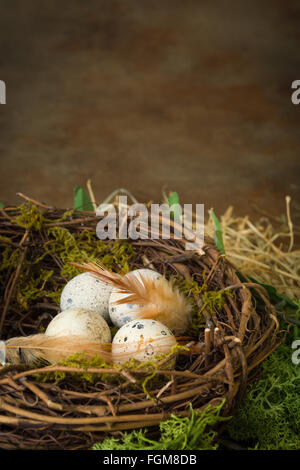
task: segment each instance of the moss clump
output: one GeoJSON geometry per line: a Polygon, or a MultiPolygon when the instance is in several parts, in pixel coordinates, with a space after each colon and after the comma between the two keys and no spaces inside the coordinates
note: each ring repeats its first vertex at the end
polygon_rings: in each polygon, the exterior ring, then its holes
{"type": "Polygon", "coordinates": [[[70,265],[71,261],[79,263],[89,260],[99,259],[110,269],[117,267],[121,273],[125,273],[129,271],[129,261],[134,251],[132,245],[125,240],[117,240],[107,243],[101,240],[97,239],[96,234],[88,230],[83,230],[79,232],[72,233],[67,229],[63,227],[52,227],[47,230],[47,234],[49,239],[45,244],[45,251],[37,261],[41,261],[47,255],[51,254],[58,257],[62,265],[60,275],[67,281],[82,271],[70,265]]]}
{"type": "MultiPolygon", "coordinates": [[[[191,330],[192,334],[197,334],[201,328],[205,327],[205,321],[204,317],[202,313],[205,308],[209,313],[222,310],[227,296],[232,296],[232,292],[228,289],[222,289],[218,291],[209,290],[207,285],[205,281],[201,284],[194,280],[190,282],[184,281],[178,282],[178,286],[181,291],[188,297],[192,306],[192,311],[191,330]],[[194,296],[195,295],[200,298],[202,302],[202,306],[199,308],[195,299],[194,296]]],[[[203,277],[205,277],[205,273],[203,273],[203,277]]]]}
{"type": "Polygon", "coordinates": [[[49,297],[53,297],[57,300],[60,300],[55,298],[54,293],[46,291],[45,286],[52,283],[52,278],[54,271],[41,268],[40,270],[33,269],[30,276],[27,275],[26,271],[23,271],[19,277],[19,280],[17,288],[16,297],[18,303],[24,310],[28,310],[30,304],[39,299],[43,295],[49,297]]]}
{"type": "Polygon", "coordinates": [[[1,254],[0,263],[0,272],[5,270],[9,268],[9,267],[16,268],[20,257],[21,249],[17,248],[15,248],[8,242],[10,242],[9,238],[8,238],[4,236],[0,236],[0,245],[1,249],[0,256],[1,254]]]}
{"type": "Polygon", "coordinates": [[[18,225],[28,230],[30,229],[41,230],[44,222],[44,218],[42,214],[36,206],[28,202],[26,202],[19,207],[19,214],[13,221],[18,225]]]}
{"type": "MultiPolygon", "coordinates": [[[[43,373],[38,373],[34,375],[35,379],[39,382],[60,382],[71,376],[73,379],[82,383],[93,383],[99,379],[109,383],[114,382],[115,384],[117,375],[104,373],[97,374],[86,372],[71,372],[56,370],[58,371],[51,371],[43,373]]],[[[111,364],[104,361],[100,356],[96,355],[92,358],[88,358],[83,354],[74,354],[58,363],[58,366],[63,366],[73,368],[87,369],[91,368],[104,369],[110,369],[115,368],[117,371],[119,368],[117,364],[111,364]]]]}
{"type": "MultiPolygon", "coordinates": [[[[107,243],[97,238],[96,233],[89,230],[72,231],[67,228],[55,224],[70,218],[74,211],[66,211],[59,219],[46,219],[35,205],[26,202],[18,208],[19,214],[12,219],[17,225],[27,229],[42,231],[44,242],[41,246],[39,242],[34,248],[26,253],[15,289],[17,305],[26,311],[34,302],[44,302],[45,297],[59,305],[61,292],[66,282],[82,271],[70,265],[70,261],[80,263],[85,261],[98,259],[111,269],[115,269],[124,274],[130,270],[129,262],[134,253],[134,247],[126,240],[118,240],[107,243]],[[47,222],[51,222],[51,226],[47,226],[47,222]]],[[[21,250],[10,243],[7,237],[0,236],[0,272],[4,272],[9,268],[17,268],[20,259],[21,250]]]]}
{"type": "Polygon", "coordinates": [[[214,441],[217,434],[213,429],[216,424],[227,419],[220,416],[220,412],[224,404],[224,400],[220,405],[213,407],[209,405],[202,411],[197,411],[193,410],[190,404],[190,417],[181,418],[175,415],[171,415],[171,418],[160,423],[160,431],[161,435],[159,440],[155,441],[147,437],[147,429],[125,433],[123,439],[107,438],[102,442],[94,444],[93,450],[215,450],[219,446],[214,441]]]}
{"type": "MultiPolygon", "coordinates": [[[[12,222],[16,223],[19,226],[28,230],[30,229],[37,230],[41,230],[45,222],[53,223],[53,219],[46,218],[42,213],[37,206],[28,201],[19,206],[18,205],[18,209],[19,215],[12,219],[12,222]]],[[[71,218],[75,211],[73,210],[68,210],[63,213],[62,216],[56,219],[55,222],[62,222],[71,218]]]]}
{"type": "Polygon", "coordinates": [[[235,416],[226,428],[231,438],[245,444],[250,448],[265,450],[281,450],[300,449],[300,365],[293,365],[291,358],[293,351],[289,345],[284,344],[267,359],[263,363],[264,375],[260,381],[250,389],[246,397],[235,416]]]}

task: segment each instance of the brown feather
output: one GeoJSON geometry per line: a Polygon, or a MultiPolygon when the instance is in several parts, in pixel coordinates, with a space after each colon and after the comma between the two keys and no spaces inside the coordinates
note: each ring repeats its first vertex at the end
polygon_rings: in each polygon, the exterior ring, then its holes
{"type": "Polygon", "coordinates": [[[110,363],[120,360],[124,363],[133,357],[132,351],[141,352],[146,349],[149,343],[155,345],[156,354],[169,353],[173,344],[170,345],[169,337],[165,337],[143,342],[134,342],[130,343],[130,351],[127,353],[123,351],[124,344],[114,345],[114,354],[111,353],[111,343],[106,344],[92,343],[86,338],[75,336],[53,337],[47,336],[43,334],[38,334],[25,337],[17,337],[9,339],[5,342],[6,350],[6,363],[17,364],[23,363],[28,365],[43,364],[54,364],[74,354],[83,354],[88,358],[99,356],[106,362],[110,363]]]}
{"type": "Polygon", "coordinates": [[[111,272],[101,263],[88,262],[82,265],[71,263],[73,265],[89,272],[101,280],[109,283],[121,292],[128,295],[116,302],[118,304],[123,304],[127,303],[136,304],[134,312],[139,318],[152,318],[163,323],[177,334],[186,332],[190,321],[191,306],[187,300],[174,285],[174,284],[163,277],[158,280],[146,277],[140,273],[140,278],[136,276],[131,272],[123,276],[119,274],[111,272]],[[137,306],[142,304],[142,308],[137,306]]]}
{"type": "Polygon", "coordinates": [[[22,363],[28,364],[43,363],[56,363],[65,358],[74,354],[84,354],[88,357],[92,357],[98,355],[105,360],[111,360],[110,348],[110,344],[91,343],[87,338],[76,336],[70,336],[52,337],[41,334],[37,334],[26,337],[18,337],[9,339],[5,342],[6,348],[6,362],[15,364],[22,363]]]}

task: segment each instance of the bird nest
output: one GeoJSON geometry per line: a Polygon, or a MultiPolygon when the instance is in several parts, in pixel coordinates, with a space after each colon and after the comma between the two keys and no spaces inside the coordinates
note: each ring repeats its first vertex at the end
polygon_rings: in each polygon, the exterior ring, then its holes
{"type": "Polygon", "coordinates": [[[262,287],[249,281],[239,273],[217,249],[211,239],[205,239],[204,254],[185,250],[183,241],[174,239],[110,241],[97,240],[96,226],[100,219],[92,213],[59,210],[31,201],[20,206],[0,209],[0,278],[1,312],[0,317],[1,339],[42,332],[59,309],[58,302],[61,290],[68,280],[79,272],[68,261],[82,262],[86,256],[100,259],[112,269],[122,272],[147,266],[174,280],[193,305],[192,323],[183,347],[176,351],[176,365],[171,369],[163,366],[170,357],[161,359],[155,364],[127,364],[117,367],[72,358],[62,363],[34,368],[23,365],[6,365],[0,369],[0,449],[87,449],[108,435],[117,435],[122,431],[146,427],[156,430],[159,423],[173,414],[189,416],[191,403],[194,410],[201,410],[224,403],[220,412],[225,416],[231,416],[243,396],[247,385],[258,373],[260,364],[279,344],[278,323],[274,309],[262,287]]]}

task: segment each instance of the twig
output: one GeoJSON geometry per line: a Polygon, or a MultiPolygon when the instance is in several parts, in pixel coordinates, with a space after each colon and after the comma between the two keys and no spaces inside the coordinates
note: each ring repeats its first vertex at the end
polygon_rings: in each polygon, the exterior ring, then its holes
{"type": "Polygon", "coordinates": [[[294,242],[293,223],[292,223],[290,211],[290,206],[291,198],[290,196],[286,196],[286,201],[287,219],[288,225],[290,232],[290,244],[288,249],[289,253],[292,249],[294,244],[294,242]]]}
{"type": "Polygon", "coordinates": [[[0,324],[0,333],[1,335],[2,331],[7,312],[12,295],[18,278],[20,273],[23,262],[27,251],[27,246],[21,253],[20,259],[16,270],[14,276],[5,304],[3,310],[1,317],[0,324]]]}
{"type": "Polygon", "coordinates": [[[95,198],[91,183],[91,179],[88,179],[87,182],[87,187],[91,202],[93,206],[95,212],[96,212],[97,206],[96,201],[95,203],[95,198]]]}
{"type": "Polygon", "coordinates": [[[48,209],[53,209],[53,207],[51,206],[49,206],[34,199],[27,196],[20,192],[18,192],[17,195],[18,196],[22,197],[24,199],[31,202],[40,207],[48,209]]]}

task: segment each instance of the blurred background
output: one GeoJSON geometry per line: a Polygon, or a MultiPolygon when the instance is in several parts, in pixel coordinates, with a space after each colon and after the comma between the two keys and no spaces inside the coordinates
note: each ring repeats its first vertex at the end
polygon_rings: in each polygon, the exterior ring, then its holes
{"type": "Polygon", "coordinates": [[[40,201],[65,208],[72,207],[74,186],[83,185],[90,177],[98,203],[117,187],[128,188],[141,202],[162,200],[162,189],[177,191],[183,203],[202,203],[220,215],[229,205],[233,205],[236,215],[255,214],[255,205],[272,214],[285,212],[285,194],[292,196],[292,208],[300,208],[300,174],[299,143],[300,105],[296,106],[291,103],[291,82],[300,78],[300,1],[256,0],[251,2],[192,0],[181,1],[101,0],[63,2],[59,1],[11,0],[0,4],[0,78],[7,83],[7,105],[0,105],[0,201],[6,204],[23,202],[15,193],[20,191],[40,201]]]}

